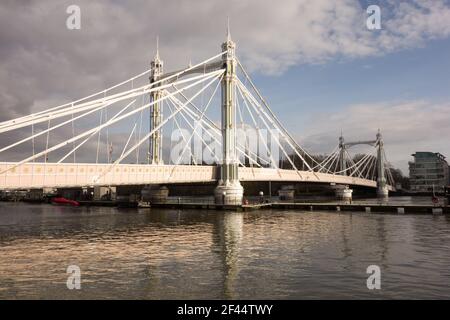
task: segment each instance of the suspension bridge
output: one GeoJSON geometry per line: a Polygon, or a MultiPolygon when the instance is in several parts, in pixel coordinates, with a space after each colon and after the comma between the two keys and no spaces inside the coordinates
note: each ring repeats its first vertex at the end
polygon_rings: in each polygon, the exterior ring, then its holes
{"type": "Polygon", "coordinates": [[[335,149],[326,156],[318,157],[306,151],[285,128],[258,90],[236,55],[236,47],[228,30],[227,40],[222,44],[220,53],[199,63],[180,70],[166,73],[158,49],[149,69],[129,79],[104,90],[75,101],[0,123],[0,141],[4,144],[0,148],[0,190],[137,185],[159,185],[163,184],[216,182],[215,199],[218,204],[241,204],[244,192],[241,181],[269,181],[323,183],[339,186],[364,186],[376,189],[379,196],[387,196],[394,184],[385,153],[382,135],[379,131],[372,141],[346,142],[341,134],[335,149]],[[365,144],[369,149],[369,153],[356,157],[350,155],[351,147],[365,144]],[[179,153],[167,157],[164,150],[173,151],[174,131],[178,140],[179,153]],[[200,142],[202,154],[207,153],[212,160],[208,163],[199,156],[193,141],[200,142]],[[258,142],[256,148],[251,148],[252,140],[244,135],[250,128],[258,142]],[[167,133],[172,135],[168,144],[167,133]]]}

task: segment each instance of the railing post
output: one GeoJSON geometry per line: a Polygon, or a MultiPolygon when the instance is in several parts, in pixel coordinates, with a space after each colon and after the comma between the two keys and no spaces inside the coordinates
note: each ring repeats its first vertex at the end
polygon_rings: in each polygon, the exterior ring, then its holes
{"type": "Polygon", "coordinates": [[[242,204],[243,194],[243,188],[239,181],[238,172],[238,165],[236,147],[236,69],[235,44],[231,39],[230,34],[228,29],[227,41],[222,44],[222,51],[226,51],[222,58],[225,71],[221,86],[222,92],[221,123],[222,139],[222,162],[220,165],[219,182],[215,192],[215,200],[216,204],[236,205],[242,204]]]}

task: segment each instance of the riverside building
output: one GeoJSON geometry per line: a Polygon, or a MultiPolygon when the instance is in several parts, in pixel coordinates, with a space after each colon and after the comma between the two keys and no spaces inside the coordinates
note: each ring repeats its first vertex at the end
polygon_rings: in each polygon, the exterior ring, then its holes
{"type": "Polygon", "coordinates": [[[413,156],[415,161],[409,162],[409,170],[411,191],[422,192],[428,192],[433,190],[433,185],[435,191],[442,192],[449,183],[449,165],[442,154],[435,152],[417,152],[411,155],[413,156]]]}

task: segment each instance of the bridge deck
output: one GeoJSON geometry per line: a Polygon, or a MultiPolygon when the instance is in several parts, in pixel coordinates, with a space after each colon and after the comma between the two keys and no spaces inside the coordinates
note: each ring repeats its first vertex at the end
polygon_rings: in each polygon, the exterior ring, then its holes
{"type": "MultiPolygon", "coordinates": [[[[106,164],[73,164],[33,163],[23,164],[14,168],[15,163],[0,163],[0,172],[11,169],[4,173],[0,174],[0,189],[24,189],[50,187],[63,187],[108,186],[158,184],[185,183],[196,183],[213,182],[217,180],[217,171],[215,166],[171,165],[118,164],[114,166],[106,164]]],[[[376,182],[371,180],[345,176],[320,173],[315,173],[303,171],[297,172],[293,170],[261,168],[239,168],[239,177],[241,181],[272,181],[330,183],[354,185],[370,187],[376,187],[376,182]]]]}

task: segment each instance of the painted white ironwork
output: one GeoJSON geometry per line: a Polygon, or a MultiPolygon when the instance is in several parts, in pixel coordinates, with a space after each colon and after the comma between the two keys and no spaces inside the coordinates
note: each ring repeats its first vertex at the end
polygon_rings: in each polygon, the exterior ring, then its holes
{"type": "Polygon", "coordinates": [[[78,187],[112,185],[209,182],[217,180],[218,186],[215,193],[217,203],[236,204],[241,202],[243,194],[242,181],[281,181],[326,183],[363,186],[376,188],[379,196],[386,196],[395,183],[387,160],[381,133],[372,141],[346,142],[341,134],[338,144],[331,153],[321,158],[309,153],[297,143],[269,106],[236,56],[236,47],[228,28],[226,41],[222,45],[221,53],[187,68],[165,74],[158,46],[150,69],[129,79],[104,90],[75,101],[0,123],[0,135],[12,142],[0,147],[0,189],[23,189],[53,187],[78,187]],[[168,124],[180,131],[183,144],[182,152],[175,160],[163,161],[163,129],[168,124]],[[266,157],[250,149],[247,139],[243,145],[237,137],[237,127],[255,129],[266,157]],[[214,163],[206,167],[197,157],[191,146],[195,137],[214,157],[214,163]],[[363,144],[372,148],[367,154],[353,158],[349,152],[351,147],[363,144]],[[220,125],[207,114],[220,101],[220,125]],[[223,154],[216,154],[207,142],[208,137],[221,148],[223,154]],[[274,157],[272,149],[275,145],[282,152],[281,160],[274,157]],[[188,152],[192,166],[182,162],[188,152]],[[143,162],[141,149],[145,149],[148,157],[143,162]],[[104,154],[100,151],[106,145],[106,160],[101,160],[104,154]],[[90,155],[94,155],[93,161],[84,161],[90,155]],[[261,130],[267,130],[269,137],[262,135],[261,130]],[[221,90],[220,99],[216,96],[219,86],[221,90]],[[10,154],[18,157],[9,162],[10,154]],[[149,120],[147,124],[143,120],[147,115],[149,120]],[[142,98],[142,103],[137,105],[138,98],[142,98]],[[144,82],[149,75],[150,84],[144,82]],[[187,136],[182,129],[189,130],[187,136]],[[94,144],[97,152],[92,152],[94,144]],[[72,163],[67,162],[71,155],[72,163]]]}

